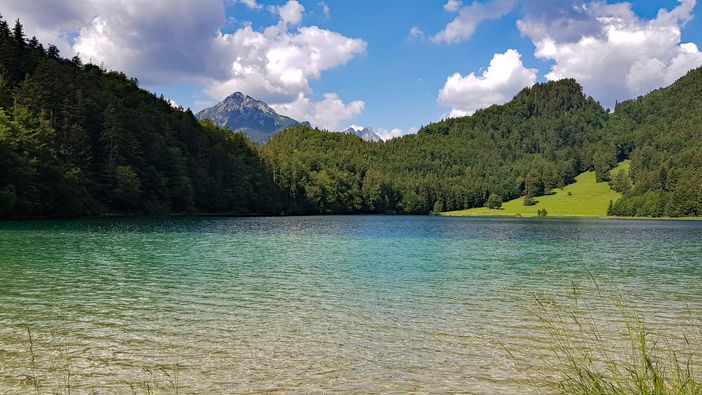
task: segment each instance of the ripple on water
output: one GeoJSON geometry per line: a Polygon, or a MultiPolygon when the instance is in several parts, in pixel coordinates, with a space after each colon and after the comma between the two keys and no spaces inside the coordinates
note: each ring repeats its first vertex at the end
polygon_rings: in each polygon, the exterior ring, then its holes
{"type": "Polygon", "coordinates": [[[415,217],[304,217],[296,218],[227,218],[117,219],[0,223],[0,392],[27,389],[26,377],[34,375],[42,388],[100,389],[106,392],[130,392],[132,388],[167,391],[176,385],[185,392],[343,391],[521,393],[531,388],[523,369],[537,368],[550,352],[548,331],[533,313],[536,298],[556,298],[586,289],[593,292],[592,277],[604,295],[591,304],[594,318],[616,326],[617,307],[610,302],[624,296],[653,325],[673,332],[683,327],[688,308],[702,308],[702,225],[694,222],[481,220],[415,217]],[[525,351],[534,358],[521,367],[504,352],[503,346],[525,351]],[[29,350],[28,327],[32,336],[32,354],[29,350]]]}

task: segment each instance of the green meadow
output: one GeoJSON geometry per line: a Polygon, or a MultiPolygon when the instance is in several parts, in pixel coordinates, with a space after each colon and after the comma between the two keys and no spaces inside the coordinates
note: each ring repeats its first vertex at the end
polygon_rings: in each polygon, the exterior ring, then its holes
{"type": "MultiPolygon", "coordinates": [[[[508,216],[537,217],[539,211],[545,209],[548,216],[563,217],[602,217],[607,216],[607,212],[610,202],[614,202],[623,195],[612,190],[607,182],[596,183],[595,171],[588,171],[577,176],[575,182],[559,189],[552,190],[547,195],[536,197],[536,204],[532,206],[525,206],[521,197],[503,203],[502,208],[495,210],[484,207],[442,213],[441,215],[450,216],[508,216]]],[[[622,169],[628,172],[630,167],[630,161],[626,160],[618,164],[609,174],[613,175],[622,169]]]]}

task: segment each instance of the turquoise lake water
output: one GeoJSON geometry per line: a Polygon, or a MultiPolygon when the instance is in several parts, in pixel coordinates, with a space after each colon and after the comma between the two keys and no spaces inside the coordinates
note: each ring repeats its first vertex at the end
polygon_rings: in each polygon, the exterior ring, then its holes
{"type": "MultiPolygon", "coordinates": [[[[374,216],[333,216],[328,217],[113,219],[0,222],[0,393],[65,392],[68,387],[80,393],[172,392],[177,387],[180,393],[303,392],[412,392],[525,393],[532,389],[524,371],[539,368],[539,355],[548,354],[548,334],[531,311],[536,295],[568,295],[576,284],[586,288],[594,282],[608,294],[621,296],[654,327],[674,333],[687,312],[702,310],[702,222],[630,220],[535,220],[374,216]],[[521,355],[518,362],[504,352],[505,346],[521,355]]],[[[608,315],[606,296],[599,314],[608,315]]]]}

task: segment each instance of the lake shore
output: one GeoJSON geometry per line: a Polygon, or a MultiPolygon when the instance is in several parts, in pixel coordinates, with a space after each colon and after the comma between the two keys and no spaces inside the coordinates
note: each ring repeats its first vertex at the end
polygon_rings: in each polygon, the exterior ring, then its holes
{"type": "MultiPolygon", "coordinates": [[[[616,297],[621,294],[649,328],[674,342],[681,326],[689,326],[689,311],[702,310],[701,223],[692,221],[560,220],[543,221],[488,218],[470,219],[417,216],[356,216],[254,217],[97,218],[70,220],[0,222],[0,261],[4,270],[0,283],[0,392],[25,393],[88,392],[129,393],[182,393],[318,392],[421,392],[522,394],[535,391],[528,377],[553,373],[553,338],[533,309],[559,302],[566,312],[584,313],[581,294],[594,298],[591,310],[603,331],[617,335],[608,324],[621,321],[616,297]]],[[[588,338],[564,332],[565,340],[588,338]]]]}
{"type": "Polygon", "coordinates": [[[494,214],[481,214],[477,213],[473,214],[460,214],[460,212],[445,212],[440,214],[437,216],[460,218],[510,218],[533,219],[590,219],[613,220],[654,220],[677,221],[702,221],[702,217],[635,217],[613,216],[595,216],[573,215],[549,215],[541,217],[537,215],[503,214],[496,213],[494,214]]]}

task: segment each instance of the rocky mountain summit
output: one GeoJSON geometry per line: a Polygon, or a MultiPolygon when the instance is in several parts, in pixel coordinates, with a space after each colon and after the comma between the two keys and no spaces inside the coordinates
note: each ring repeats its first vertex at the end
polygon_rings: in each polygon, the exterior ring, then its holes
{"type": "Polygon", "coordinates": [[[281,130],[301,123],[289,117],[279,114],[265,103],[240,92],[236,92],[214,106],[201,111],[195,116],[199,119],[208,119],[222,127],[242,132],[256,142],[261,143],[269,139],[272,135],[281,130]]]}
{"type": "Polygon", "coordinates": [[[359,137],[365,141],[372,142],[378,142],[382,140],[373,130],[372,128],[352,125],[345,130],[341,132],[343,133],[355,135],[359,137]]]}

